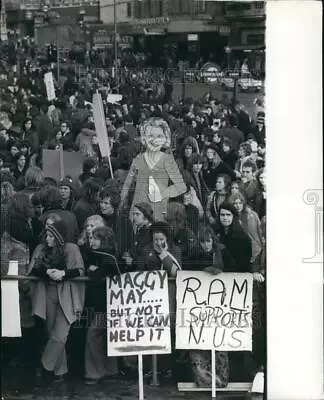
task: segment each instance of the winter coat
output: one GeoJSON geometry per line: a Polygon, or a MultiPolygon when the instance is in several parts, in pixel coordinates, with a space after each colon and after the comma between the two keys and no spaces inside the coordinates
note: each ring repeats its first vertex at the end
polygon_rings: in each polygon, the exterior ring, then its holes
{"type": "MultiPolygon", "coordinates": [[[[162,270],[160,269],[166,270],[170,269],[174,263],[172,257],[168,256],[162,260],[159,258],[158,254],[155,250],[152,243],[147,246],[144,249],[143,255],[140,259],[138,263],[138,269],[141,270],[147,271],[162,270]]],[[[181,250],[178,246],[173,246],[167,250],[176,260],[179,266],[182,268],[181,250]]]]}
{"type": "Polygon", "coordinates": [[[251,266],[250,262],[252,255],[252,245],[251,240],[247,233],[243,229],[240,225],[237,225],[233,233],[233,226],[231,226],[229,231],[226,235],[222,228],[220,231],[220,242],[226,246],[222,251],[223,260],[224,264],[224,272],[236,272],[238,273],[251,272],[251,266]]]}
{"type": "MultiPolygon", "coordinates": [[[[85,283],[68,280],[63,280],[62,282],[56,283],[57,286],[59,302],[65,316],[70,324],[76,321],[77,318],[83,310],[85,295],[85,283]]],[[[47,284],[41,280],[31,284],[32,292],[32,306],[33,314],[45,320],[46,320],[46,288],[47,284]]],[[[84,275],[84,263],[79,248],[76,244],[66,243],[64,250],[65,261],[66,265],[66,270],[78,269],[80,271],[80,275],[84,275]]],[[[31,274],[39,258],[44,250],[44,245],[40,244],[34,251],[28,270],[28,274],[31,274]]]]}
{"type": "Polygon", "coordinates": [[[206,183],[210,191],[214,190],[216,182],[218,175],[222,174],[226,174],[230,176],[231,179],[236,179],[236,176],[234,171],[232,167],[231,167],[226,163],[222,161],[215,167],[214,167],[212,163],[208,162],[208,163],[203,170],[203,176],[206,183]]]}
{"type": "Polygon", "coordinates": [[[82,254],[87,276],[89,276],[93,282],[88,284],[86,291],[86,301],[87,307],[93,307],[96,312],[105,312],[107,303],[106,296],[106,281],[103,279],[107,277],[112,277],[121,273],[116,259],[114,255],[102,250],[93,250],[86,248],[82,248],[82,254]],[[94,271],[88,270],[91,265],[99,267],[94,271]]]}
{"type": "Polygon", "coordinates": [[[193,173],[188,170],[186,170],[183,174],[185,183],[190,186],[192,186],[195,191],[198,198],[203,207],[206,205],[207,200],[209,193],[209,189],[204,180],[202,171],[198,174],[198,178],[200,183],[200,189],[196,178],[196,177],[193,173]]]}

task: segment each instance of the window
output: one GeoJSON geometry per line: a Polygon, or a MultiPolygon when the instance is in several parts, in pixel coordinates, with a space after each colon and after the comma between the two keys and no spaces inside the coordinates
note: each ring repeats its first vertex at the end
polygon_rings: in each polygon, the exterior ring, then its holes
{"type": "Polygon", "coordinates": [[[158,16],[161,17],[163,16],[163,0],[159,0],[158,9],[158,16]]]}
{"type": "Polygon", "coordinates": [[[255,2],[254,5],[255,9],[264,9],[264,2],[262,1],[258,2],[255,2]]]}
{"type": "Polygon", "coordinates": [[[206,11],[206,1],[204,0],[199,0],[197,5],[198,11],[198,13],[205,13],[206,11]]]}
{"type": "Polygon", "coordinates": [[[129,1],[127,4],[127,17],[130,18],[132,17],[132,5],[129,1]]]}

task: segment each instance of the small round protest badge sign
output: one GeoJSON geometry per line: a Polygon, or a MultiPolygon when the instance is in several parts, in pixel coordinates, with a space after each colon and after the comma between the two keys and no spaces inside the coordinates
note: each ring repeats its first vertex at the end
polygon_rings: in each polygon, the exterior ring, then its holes
{"type": "Polygon", "coordinates": [[[107,280],[107,326],[108,356],[117,356],[159,354],[166,354],[171,353],[170,320],[168,286],[168,277],[166,271],[143,271],[139,272],[126,273],[107,280]]]}

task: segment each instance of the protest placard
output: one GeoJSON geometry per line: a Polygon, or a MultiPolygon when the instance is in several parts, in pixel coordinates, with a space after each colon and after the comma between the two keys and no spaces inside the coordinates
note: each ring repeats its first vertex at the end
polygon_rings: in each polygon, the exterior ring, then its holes
{"type": "Polygon", "coordinates": [[[176,336],[176,349],[192,349],[226,351],[252,351],[252,299],[253,281],[252,274],[224,273],[215,276],[204,272],[179,271],[177,275],[177,313],[176,336]]]}
{"type": "Polygon", "coordinates": [[[120,94],[108,94],[107,98],[107,102],[110,103],[114,104],[120,102],[122,100],[123,96],[120,94]]]}
{"type": "Polygon", "coordinates": [[[98,92],[93,95],[93,114],[96,132],[99,146],[102,157],[110,157],[110,148],[108,138],[107,128],[106,124],[104,111],[103,107],[101,94],[98,92]]]}
{"type": "Polygon", "coordinates": [[[169,304],[168,293],[168,279],[166,271],[143,271],[139,272],[126,273],[107,280],[107,324],[108,356],[118,356],[154,354],[164,354],[171,353],[170,326],[169,304]]]}
{"type": "MultiPolygon", "coordinates": [[[[18,280],[13,280],[11,281],[1,281],[1,333],[2,337],[21,337],[21,329],[20,310],[19,297],[18,280]]],[[[13,260],[9,262],[8,275],[18,275],[18,261],[13,260]]]]}
{"type": "Polygon", "coordinates": [[[55,89],[54,84],[53,76],[52,72],[49,72],[44,75],[44,80],[46,88],[47,96],[48,101],[52,101],[52,100],[56,99],[55,89]]]}
{"type": "Polygon", "coordinates": [[[80,153],[76,152],[67,152],[60,150],[52,150],[44,149],[42,155],[42,165],[44,174],[46,177],[50,177],[56,180],[61,180],[65,176],[69,175],[73,179],[77,179],[82,172],[83,157],[80,153]]]}

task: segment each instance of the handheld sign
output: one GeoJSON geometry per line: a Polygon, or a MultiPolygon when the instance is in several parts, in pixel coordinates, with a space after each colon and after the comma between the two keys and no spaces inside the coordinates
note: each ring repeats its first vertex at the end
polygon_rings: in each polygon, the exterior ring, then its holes
{"type": "Polygon", "coordinates": [[[107,280],[107,323],[108,356],[146,355],[153,354],[171,354],[170,322],[168,290],[168,282],[167,271],[156,271],[147,271],[128,273],[123,274],[107,280]]]}
{"type": "Polygon", "coordinates": [[[110,154],[111,153],[109,144],[107,128],[106,124],[104,111],[101,94],[97,91],[93,96],[93,114],[96,132],[99,146],[102,157],[107,157],[109,162],[109,166],[112,179],[113,177],[113,172],[111,163],[110,154]]]}
{"type": "Polygon", "coordinates": [[[204,272],[179,271],[177,275],[177,313],[176,336],[176,349],[192,349],[220,351],[252,351],[252,301],[253,279],[251,274],[223,273],[215,276],[204,272]]]}
{"type": "Polygon", "coordinates": [[[56,99],[55,89],[54,84],[53,76],[52,72],[49,72],[44,75],[44,80],[46,88],[47,96],[48,101],[52,101],[52,100],[56,99]]]}
{"type": "MultiPolygon", "coordinates": [[[[13,280],[11,281],[2,281],[1,284],[1,332],[1,337],[22,337],[21,329],[20,308],[19,297],[18,280],[13,280]]],[[[9,263],[8,275],[18,275],[18,261],[12,260],[9,263]]]]}
{"type": "Polygon", "coordinates": [[[110,103],[115,104],[121,101],[123,96],[120,94],[108,94],[107,98],[107,102],[110,103]]]}
{"type": "Polygon", "coordinates": [[[56,180],[60,180],[64,178],[64,176],[68,175],[72,177],[72,179],[77,179],[82,172],[83,158],[81,153],[75,152],[67,152],[62,150],[62,148],[59,150],[53,150],[43,149],[42,156],[42,168],[45,176],[53,178],[56,180]]]}

